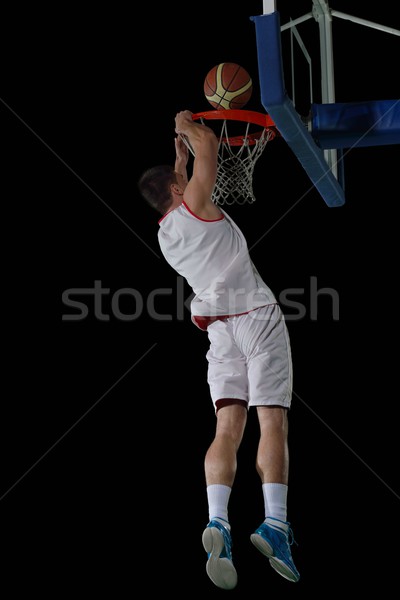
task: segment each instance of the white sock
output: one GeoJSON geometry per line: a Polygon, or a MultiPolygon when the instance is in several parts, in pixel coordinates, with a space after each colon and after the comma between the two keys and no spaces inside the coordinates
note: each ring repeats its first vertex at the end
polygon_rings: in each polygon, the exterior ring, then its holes
{"type": "Polygon", "coordinates": [[[210,521],[214,518],[218,518],[222,519],[228,523],[228,504],[231,492],[231,487],[219,484],[213,484],[208,486],[207,487],[207,492],[209,516],[210,521]]]}
{"type": "Polygon", "coordinates": [[[266,483],[262,485],[265,510],[265,518],[270,517],[286,522],[287,520],[287,499],[288,485],[277,483],[266,483]]]}

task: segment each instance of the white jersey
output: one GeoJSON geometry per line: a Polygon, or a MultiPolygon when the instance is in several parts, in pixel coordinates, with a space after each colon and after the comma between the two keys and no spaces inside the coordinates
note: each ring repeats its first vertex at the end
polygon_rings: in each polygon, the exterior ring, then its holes
{"type": "Polygon", "coordinates": [[[180,206],[168,212],[160,219],[158,237],[161,250],[166,260],[174,270],[185,278],[195,295],[191,303],[192,321],[201,328],[195,317],[223,317],[242,314],[266,305],[276,303],[273,293],[261,278],[250,257],[246,241],[241,231],[229,216],[221,209],[221,217],[215,220],[207,220],[197,217],[184,202],[180,206]]]}

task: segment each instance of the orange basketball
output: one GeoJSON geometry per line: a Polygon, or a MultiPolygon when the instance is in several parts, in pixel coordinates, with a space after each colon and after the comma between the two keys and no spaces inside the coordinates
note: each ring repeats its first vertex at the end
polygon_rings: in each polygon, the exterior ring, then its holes
{"type": "Polygon", "coordinates": [[[204,94],[210,104],[217,110],[230,109],[241,109],[247,104],[252,94],[253,85],[252,80],[248,72],[241,66],[235,63],[220,63],[212,68],[205,77],[204,84],[204,94]]]}

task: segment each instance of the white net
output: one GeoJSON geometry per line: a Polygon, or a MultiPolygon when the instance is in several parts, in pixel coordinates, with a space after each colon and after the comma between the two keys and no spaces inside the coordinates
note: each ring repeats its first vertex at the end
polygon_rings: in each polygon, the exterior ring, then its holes
{"type": "Polygon", "coordinates": [[[256,162],[261,155],[267,143],[273,136],[270,130],[264,129],[258,138],[249,137],[248,129],[243,137],[243,141],[241,145],[232,145],[228,137],[226,127],[228,122],[224,121],[221,134],[218,158],[218,166],[217,179],[213,194],[213,201],[218,204],[231,204],[236,203],[241,204],[254,202],[255,198],[253,190],[253,173],[256,162]]]}
{"type": "MultiPolygon", "coordinates": [[[[265,128],[256,133],[250,133],[250,123],[245,123],[245,133],[234,137],[229,137],[228,132],[227,120],[223,119],[219,141],[217,179],[212,198],[215,204],[224,205],[252,203],[256,200],[253,189],[253,175],[256,162],[263,152],[267,143],[276,136],[271,129],[265,128]]],[[[193,155],[195,154],[187,139],[183,139],[193,155]]]]}

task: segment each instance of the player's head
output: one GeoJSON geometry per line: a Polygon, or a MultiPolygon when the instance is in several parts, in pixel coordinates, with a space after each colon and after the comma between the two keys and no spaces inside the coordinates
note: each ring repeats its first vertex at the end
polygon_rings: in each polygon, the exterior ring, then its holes
{"type": "Polygon", "coordinates": [[[178,185],[177,175],[172,166],[168,165],[160,165],[151,168],[145,171],[140,178],[138,182],[138,187],[141,194],[150,206],[162,214],[165,214],[170,208],[174,201],[173,192],[173,186],[178,185]]]}

